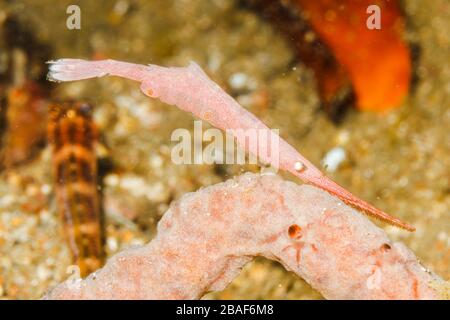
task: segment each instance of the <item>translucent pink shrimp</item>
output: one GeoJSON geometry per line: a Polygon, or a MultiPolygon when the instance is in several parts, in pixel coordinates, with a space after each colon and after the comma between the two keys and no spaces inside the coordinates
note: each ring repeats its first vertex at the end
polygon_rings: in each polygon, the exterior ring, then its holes
{"type": "Polygon", "coordinates": [[[158,98],[167,104],[174,105],[223,130],[231,131],[239,144],[244,150],[258,157],[264,162],[293,174],[305,182],[316,186],[336,196],[346,203],[376,218],[409,231],[415,231],[414,227],[376,208],[353,195],[348,191],[327,177],[317,168],[284,140],[280,138],[261,121],[252,114],[243,108],[229,95],[210,79],[196,63],[192,62],[186,67],[173,67],[169,68],[152,65],[147,66],[111,60],[89,61],[78,59],[60,59],[50,62],[48,79],[54,81],[71,81],[111,75],[125,78],[140,82],[142,92],[149,97],[158,98]],[[266,133],[262,140],[257,143],[246,143],[247,136],[244,130],[257,129],[266,133]],[[274,148],[270,142],[274,140],[279,139],[278,149],[274,148]],[[268,146],[269,155],[264,148],[257,146],[263,144],[268,146]]]}

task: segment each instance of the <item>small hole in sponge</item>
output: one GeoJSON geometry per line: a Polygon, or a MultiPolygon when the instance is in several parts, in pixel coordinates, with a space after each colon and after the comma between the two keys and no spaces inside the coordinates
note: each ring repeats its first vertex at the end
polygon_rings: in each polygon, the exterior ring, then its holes
{"type": "Polygon", "coordinates": [[[289,237],[292,238],[298,238],[300,236],[301,228],[301,227],[296,224],[292,224],[294,225],[289,226],[288,231],[289,237]]]}
{"type": "Polygon", "coordinates": [[[391,247],[388,243],[384,243],[381,247],[381,249],[386,250],[390,250],[391,248],[391,247]]]}

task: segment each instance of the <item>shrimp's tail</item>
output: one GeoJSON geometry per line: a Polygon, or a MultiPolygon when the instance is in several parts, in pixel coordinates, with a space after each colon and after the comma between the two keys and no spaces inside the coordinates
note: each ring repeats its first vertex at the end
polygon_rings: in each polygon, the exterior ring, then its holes
{"type": "Polygon", "coordinates": [[[71,59],[67,58],[46,62],[50,64],[47,79],[51,81],[60,82],[81,80],[112,75],[121,77],[136,81],[142,81],[147,67],[142,65],[112,60],[103,60],[91,61],[80,59],[71,59]]]}
{"type": "Polygon", "coordinates": [[[109,74],[103,70],[99,66],[95,61],[88,61],[80,59],[57,59],[59,60],[49,61],[46,63],[50,64],[49,71],[47,75],[47,79],[51,81],[61,82],[68,81],[73,81],[93,78],[97,77],[101,77],[109,74]]]}
{"type": "Polygon", "coordinates": [[[355,208],[360,210],[364,213],[372,217],[380,220],[389,224],[393,225],[411,232],[416,231],[415,227],[414,227],[409,224],[404,222],[399,219],[392,216],[375,207],[355,196],[344,188],[326,177],[322,176],[318,181],[310,180],[307,182],[322,189],[337,197],[347,204],[355,208]]]}

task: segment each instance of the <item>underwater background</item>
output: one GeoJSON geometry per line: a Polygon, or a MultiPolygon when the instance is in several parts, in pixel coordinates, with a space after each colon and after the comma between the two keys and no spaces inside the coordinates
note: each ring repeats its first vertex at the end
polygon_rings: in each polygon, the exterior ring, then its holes
{"type": "MultiPolygon", "coordinates": [[[[339,166],[327,173],[332,179],[375,206],[415,226],[418,231],[411,233],[386,225],[382,225],[391,239],[404,242],[421,260],[423,264],[448,281],[450,274],[450,3],[446,0],[400,1],[407,22],[403,37],[420,52],[412,60],[414,82],[408,96],[398,107],[386,112],[365,112],[349,106],[337,122],[323,108],[317,88],[317,76],[298,57],[286,37],[268,21],[240,1],[164,0],[72,1],[29,0],[11,1],[0,0],[0,23],[13,16],[24,41],[17,40],[28,55],[26,76],[35,82],[43,93],[35,96],[31,88],[23,94],[55,101],[69,99],[88,102],[94,107],[93,116],[100,131],[106,167],[101,188],[105,221],[105,248],[108,257],[130,246],[148,243],[156,233],[156,224],[171,202],[186,193],[227,179],[247,171],[260,172],[257,165],[175,165],[170,158],[172,132],[178,128],[193,129],[194,118],[180,110],[144,96],[135,83],[116,78],[61,84],[48,84],[41,76],[46,73],[44,61],[64,57],[98,59],[109,58],[145,64],[149,63],[167,66],[184,66],[193,60],[241,104],[272,128],[279,128],[281,136],[319,167],[331,150],[338,150],[345,156],[339,166]],[[67,6],[77,4],[81,10],[81,30],[69,30],[66,26],[67,6]]],[[[47,290],[68,277],[67,269],[71,262],[55,203],[50,151],[45,138],[46,112],[38,108],[11,108],[3,102],[2,154],[5,165],[0,173],[0,299],[37,299],[47,290]]],[[[205,299],[321,299],[320,295],[301,279],[285,270],[278,263],[256,258],[224,291],[206,294],[205,299]]],[[[4,31],[0,40],[0,59],[12,47],[4,31]]],[[[1,77],[2,86],[14,87],[12,80],[1,77]]],[[[19,105],[22,97],[11,97],[11,101],[19,105]]]]}

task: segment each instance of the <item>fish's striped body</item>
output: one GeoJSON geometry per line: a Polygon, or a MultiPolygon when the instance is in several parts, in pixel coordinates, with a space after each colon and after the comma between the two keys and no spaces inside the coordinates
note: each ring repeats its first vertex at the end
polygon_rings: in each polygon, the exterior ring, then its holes
{"type": "Polygon", "coordinates": [[[57,204],[57,208],[64,224],[64,230],[70,249],[74,263],[80,267],[80,276],[86,276],[103,265],[105,255],[103,249],[104,236],[102,218],[100,195],[98,190],[97,167],[97,161],[94,150],[98,135],[97,129],[91,118],[91,110],[90,105],[70,102],[55,105],[51,108],[48,126],[48,138],[53,150],[53,170],[54,174],[57,204]]]}

